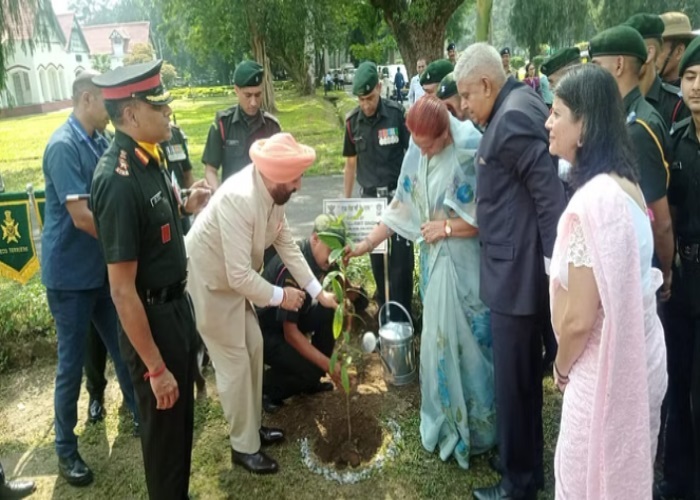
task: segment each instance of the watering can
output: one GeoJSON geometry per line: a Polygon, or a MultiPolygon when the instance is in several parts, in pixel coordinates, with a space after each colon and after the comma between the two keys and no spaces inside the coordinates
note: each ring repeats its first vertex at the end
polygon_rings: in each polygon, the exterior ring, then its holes
{"type": "Polygon", "coordinates": [[[362,339],[362,348],[365,353],[372,353],[378,346],[383,368],[384,378],[387,383],[397,386],[411,383],[416,377],[417,373],[416,354],[413,322],[409,313],[400,303],[389,301],[383,305],[378,314],[379,322],[378,339],[373,332],[366,332],[362,339]],[[402,310],[409,322],[391,321],[387,312],[386,324],[382,320],[382,310],[390,304],[402,310]]]}

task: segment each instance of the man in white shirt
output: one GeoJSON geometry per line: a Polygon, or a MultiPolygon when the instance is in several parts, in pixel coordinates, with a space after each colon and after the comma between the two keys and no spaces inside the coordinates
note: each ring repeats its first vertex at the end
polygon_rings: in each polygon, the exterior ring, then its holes
{"type": "Polygon", "coordinates": [[[408,95],[409,105],[413,105],[418,99],[424,95],[424,91],[420,83],[420,78],[421,74],[425,71],[426,67],[426,61],[423,57],[417,60],[416,70],[417,68],[417,74],[411,78],[409,93],[408,95]]]}

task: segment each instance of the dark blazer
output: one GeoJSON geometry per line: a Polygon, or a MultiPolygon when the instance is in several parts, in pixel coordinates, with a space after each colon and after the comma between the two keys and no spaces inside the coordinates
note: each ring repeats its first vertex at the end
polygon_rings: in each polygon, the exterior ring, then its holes
{"type": "Polygon", "coordinates": [[[557,223],[566,203],[563,186],[558,176],[556,161],[548,152],[548,133],[544,126],[549,112],[542,100],[528,87],[509,77],[498,96],[477,153],[477,213],[482,249],[481,256],[480,295],[483,302],[495,312],[511,315],[529,315],[541,312],[547,292],[547,283],[544,266],[544,257],[551,257],[556,235],[557,223]]]}

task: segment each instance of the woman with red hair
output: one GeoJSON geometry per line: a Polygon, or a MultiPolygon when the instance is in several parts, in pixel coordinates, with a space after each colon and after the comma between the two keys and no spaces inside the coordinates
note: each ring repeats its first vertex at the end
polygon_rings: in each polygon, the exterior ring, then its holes
{"type": "Polygon", "coordinates": [[[420,244],[421,264],[421,288],[424,305],[420,355],[421,417],[420,429],[423,446],[431,453],[437,447],[444,461],[453,455],[461,467],[468,468],[470,455],[482,453],[493,447],[496,439],[493,368],[489,311],[479,298],[479,266],[480,254],[475,213],[475,154],[481,135],[470,121],[461,122],[450,115],[444,103],[434,96],[426,95],[411,107],[406,120],[412,139],[403,163],[396,194],[382,220],[367,238],[347,252],[353,257],[370,251],[394,232],[420,244]]]}

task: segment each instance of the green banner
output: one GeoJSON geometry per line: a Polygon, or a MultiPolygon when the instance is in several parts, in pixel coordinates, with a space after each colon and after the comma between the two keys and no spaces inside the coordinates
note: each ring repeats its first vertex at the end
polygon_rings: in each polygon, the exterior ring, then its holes
{"type": "Polygon", "coordinates": [[[0,194],[0,276],[15,280],[23,284],[27,282],[39,269],[39,263],[32,235],[32,228],[30,214],[29,196],[25,193],[0,194]]]}
{"type": "Polygon", "coordinates": [[[34,208],[39,222],[40,230],[43,231],[44,224],[45,206],[46,199],[45,198],[45,191],[34,191],[34,208]]]}

